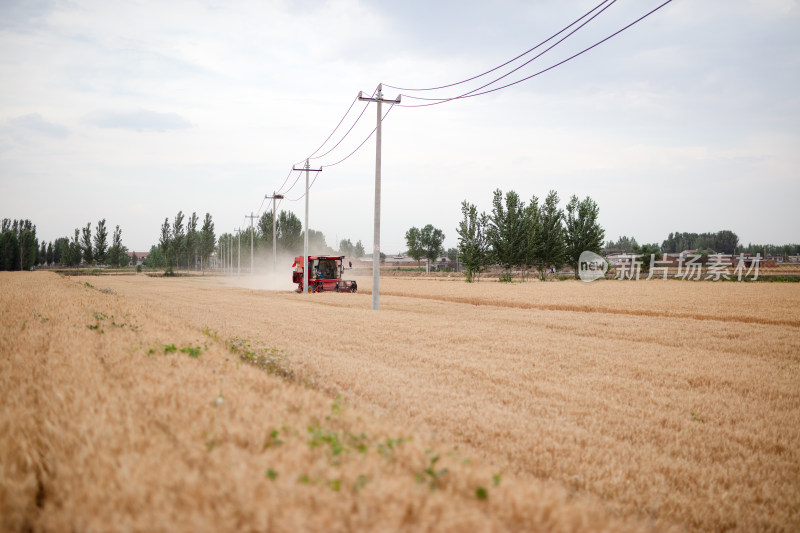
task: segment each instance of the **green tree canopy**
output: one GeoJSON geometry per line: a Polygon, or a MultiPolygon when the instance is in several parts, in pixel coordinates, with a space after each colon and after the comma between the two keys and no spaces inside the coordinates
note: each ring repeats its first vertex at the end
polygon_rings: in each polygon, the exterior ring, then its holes
{"type": "Polygon", "coordinates": [[[196,212],[193,212],[187,222],[186,229],[187,229],[185,239],[185,251],[187,262],[187,267],[196,268],[195,259],[198,254],[199,243],[197,227],[199,222],[196,212]]]}
{"type": "Polygon", "coordinates": [[[77,227],[74,231],[73,238],[69,246],[69,259],[68,264],[71,266],[76,266],[80,265],[82,258],[82,248],[80,240],[80,231],[77,227]]]}
{"type": "Polygon", "coordinates": [[[498,189],[493,193],[492,209],[487,230],[487,237],[493,251],[495,259],[507,272],[516,266],[521,266],[526,263],[527,227],[525,204],[513,190],[506,193],[504,202],[502,190],[498,189]]]}
{"type": "Polygon", "coordinates": [[[405,237],[408,255],[418,262],[419,262],[424,255],[424,252],[422,242],[421,233],[419,229],[415,227],[411,227],[406,233],[405,237]]]}
{"type": "MultiPolygon", "coordinates": [[[[174,255],[171,253],[172,243],[172,231],[168,217],[166,217],[161,227],[159,243],[159,247],[161,254],[165,261],[165,264],[160,266],[171,267],[172,263],[171,259],[174,255]]],[[[148,266],[154,266],[149,264],[148,264],[148,266]]]]}
{"type": "Polygon", "coordinates": [[[184,222],[184,214],[180,210],[174,218],[172,228],[172,246],[173,248],[172,253],[174,256],[174,264],[176,268],[180,268],[180,258],[185,256],[185,250],[186,244],[184,222]]]}
{"type": "Polygon", "coordinates": [[[257,233],[259,245],[271,251],[272,247],[273,231],[273,215],[272,211],[265,211],[258,220],[257,225],[257,233]]]}
{"type": "Polygon", "coordinates": [[[106,224],[106,220],[102,219],[96,224],[94,239],[94,258],[98,264],[105,264],[107,261],[108,245],[106,224]]]}
{"type": "Polygon", "coordinates": [[[561,267],[566,260],[566,247],[563,222],[564,215],[562,210],[558,208],[559,199],[556,191],[551,190],[542,205],[540,216],[539,234],[535,247],[536,263],[542,277],[551,266],[557,269],[561,267]]]}
{"type": "Polygon", "coordinates": [[[122,232],[118,224],[115,228],[112,238],[112,244],[109,249],[108,260],[109,265],[114,268],[119,268],[128,264],[127,248],[122,244],[122,240],[121,236],[122,232]]]}
{"type": "Polygon", "coordinates": [[[10,229],[5,229],[0,236],[0,270],[11,271],[20,270],[21,265],[20,258],[20,251],[18,238],[16,233],[10,229]]]}
{"type": "Polygon", "coordinates": [[[82,232],[81,249],[84,261],[88,264],[92,264],[94,259],[92,240],[91,231],[91,223],[87,223],[86,227],[82,228],[82,232]]]}
{"type": "Polygon", "coordinates": [[[626,253],[633,253],[634,247],[639,245],[634,237],[621,236],[615,241],[611,240],[606,243],[605,248],[608,250],[620,250],[626,253]]]}
{"type": "Polygon", "coordinates": [[[568,263],[575,268],[575,279],[579,278],[579,268],[578,263],[580,255],[585,251],[590,251],[599,254],[603,243],[605,232],[598,222],[599,209],[596,203],[588,196],[580,202],[574,194],[566,207],[565,231],[566,243],[566,258],[568,263]]]}
{"type": "Polygon", "coordinates": [[[350,239],[342,239],[339,243],[338,253],[345,256],[352,257],[354,254],[354,246],[350,239]]]}
{"type": "Polygon", "coordinates": [[[301,221],[293,212],[281,211],[278,217],[277,232],[278,230],[278,244],[281,249],[287,252],[295,254],[302,253],[303,242],[302,235],[303,230],[301,221]]]}
{"type": "Polygon", "coordinates": [[[435,262],[439,256],[443,255],[444,250],[442,245],[446,236],[441,229],[436,228],[432,225],[428,224],[420,230],[420,241],[424,257],[428,260],[428,265],[435,262]]]}
{"type": "Polygon", "coordinates": [[[466,200],[462,202],[461,210],[464,218],[459,224],[456,231],[459,237],[459,243],[458,248],[461,262],[464,266],[467,283],[479,278],[480,274],[485,270],[490,261],[490,249],[486,233],[489,223],[488,216],[484,213],[478,215],[477,208],[474,204],[469,204],[466,200]]]}
{"type": "Polygon", "coordinates": [[[201,268],[203,264],[208,264],[211,254],[213,253],[216,240],[214,229],[214,225],[210,213],[206,213],[201,230],[200,242],[201,268]]]}

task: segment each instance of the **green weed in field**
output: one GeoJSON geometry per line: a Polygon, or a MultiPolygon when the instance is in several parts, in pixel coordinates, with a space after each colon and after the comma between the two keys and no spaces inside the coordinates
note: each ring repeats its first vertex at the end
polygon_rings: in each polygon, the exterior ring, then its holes
{"type": "Polygon", "coordinates": [[[184,347],[179,350],[183,353],[189,354],[188,355],[193,358],[198,358],[200,354],[201,348],[199,347],[194,347],[188,346],[190,347],[184,347]]]}
{"type": "Polygon", "coordinates": [[[435,454],[430,456],[428,465],[422,473],[417,473],[415,476],[416,481],[422,483],[427,482],[431,491],[435,490],[439,485],[441,478],[450,471],[446,468],[440,470],[436,470],[436,464],[439,460],[439,454],[435,454]]]}

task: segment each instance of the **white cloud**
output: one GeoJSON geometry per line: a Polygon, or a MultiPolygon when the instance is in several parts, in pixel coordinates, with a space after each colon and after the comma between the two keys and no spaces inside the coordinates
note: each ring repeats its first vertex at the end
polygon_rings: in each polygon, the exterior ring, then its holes
{"type": "MultiPolygon", "coordinates": [[[[0,172],[4,188],[0,206],[3,216],[33,219],[49,241],[90,220],[106,219],[122,227],[129,246],[144,250],[157,240],[158,225],[178,211],[212,212],[219,231],[229,231],[282,182],[291,165],[312,152],[333,128],[359,90],[371,91],[379,82],[425,87],[462,79],[510,59],[595,5],[591,2],[468,2],[453,6],[412,1],[399,5],[367,1],[111,2],[72,0],[38,4],[7,2],[0,5],[0,79],[0,172]],[[44,200],[36,192],[47,189],[58,193],[44,200]]],[[[800,119],[800,46],[797,1],[738,2],[710,1],[672,3],[646,21],[574,61],[530,81],[489,96],[423,109],[394,109],[384,124],[383,249],[400,250],[407,227],[432,223],[447,233],[446,245],[454,247],[460,200],[467,199],[487,210],[493,188],[514,189],[525,198],[556,189],[565,201],[572,194],[595,197],[610,235],[636,233],[638,241],[662,240],[669,231],[712,231],[725,225],[751,240],[800,241],[790,216],[798,193],[796,144],[800,119]],[[729,214],[746,210],[756,201],[774,206],[773,217],[738,223],[729,214]],[[692,209],[684,222],[653,215],[653,202],[692,209]]],[[[345,163],[325,170],[312,190],[311,225],[327,236],[371,242],[374,140],[345,163]]],[[[661,2],[619,2],[561,51],[535,63],[545,66],[633,19],[661,2]]],[[[330,156],[311,164],[329,164],[347,155],[375,126],[375,106],[371,105],[350,137],[330,156]]],[[[282,204],[302,217],[303,202],[282,204]]],[[[288,197],[300,195],[303,179],[288,197]]]]}
{"type": "Polygon", "coordinates": [[[70,133],[68,128],[63,126],[46,120],[38,113],[33,113],[21,116],[9,120],[9,124],[12,129],[12,137],[15,131],[25,135],[31,133],[54,139],[64,139],[68,137],[70,133]]]}
{"type": "Polygon", "coordinates": [[[107,128],[126,129],[141,132],[149,131],[162,132],[170,130],[183,129],[192,127],[191,123],[176,113],[163,113],[142,109],[126,112],[104,111],[93,112],[86,117],[86,122],[101,128],[107,128]]]}

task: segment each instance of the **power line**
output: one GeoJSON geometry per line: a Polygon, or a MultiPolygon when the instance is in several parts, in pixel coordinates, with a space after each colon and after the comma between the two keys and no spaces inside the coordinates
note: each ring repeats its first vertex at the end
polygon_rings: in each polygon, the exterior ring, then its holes
{"type": "MultiPolygon", "coordinates": [[[[543,51],[527,61],[503,75],[483,85],[456,97],[448,98],[432,98],[418,97],[407,95],[403,95],[408,98],[418,100],[435,101],[438,103],[442,103],[456,99],[470,97],[475,93],[505,78],[529,64],[554,48],[573,35],[578,31],[584,27],[617,1],[613,0],[601,10],[558,41],[543,51]]],[[[419,105],[415,106],[407,106],[410,107],[420,107],[419,105]]]]}
{"type": "Polygon", "coordinates": [[[350,133],[362,117],[368,106],[368,104],[365,104],[364,107],[356,120],[350,128],[340,140],[329,150],[325,153],[319,156],[308,158],[311,159],[315,159],[324,157],[329,154],[339,146],[350,133]]]}
{"type": "Polygon", "coordinates": [[[573,55],[549,67],[524,78],[502,86],[480,92],[473,92],[492,84],[515,71],[512,71],[500,78],[482,87],[455,97],[438,99],[415,97],[407,95],[402,95],[408,98],[420,100],[430,100],[430,103],[411,105],[407,105],[397,104],[403,107],[425,107],[440,104],[459,99],[469,98],[484,95],[510,87],[517,84],[521,83],[555,68],[589,51],[619,34],[651,15],[671,2],[673,0],[668,0],[657,7],[639,18],[620,29],[603,39],[573,55]]]}
{"type": "MultiPolygon", "coordinates": [[[[330,139],[345,119],[356,102],[358,98],[354,98],[346,112],[342,118],[336,126],[331,133],[319,147],[305,159],[311,159],[330,139]]],[[[299,164],[298,162],[294,165],[299,164]]]]}
{"type": "Polygon", "coordinates": [[[387,87],[402,91],[429,91],[452,87],[458,85],[474,80],[499,69],[517,60],[542,46],[585,18],[604,4],[610,0],[603,0],[602,2],[555,34],[526,51],[510,60],[502,64],[487,71],[458,82],[448,84],[429,88],[405,88],[384,84],[383,85],[387,87]]]}
{"type": "MultiPolygon", "coordinates": [[[[336,162],[327,165],[323,165],[323,167],[328,167],[335,166],[341,163],[346,160],[350,157],[357,151],[370,139],[377,129],[377,125],[364,140],[349,154],[344,158],[336,162]]],[[[389,108],[383,116],[381,120],[383,121],[389,113],[394,106],[399,104],[390,104],[389,108]]]]}
{"type": "Polygon", "coordinates": [[[262,202],[260,206],[256,212],[256,216],[260,215],[261,209],[263,206],[266,199],[265,197],[263,200],[262,198],[262,202]]]}
{"type": "Polygon", "coordinates": [[[360,119],[364,112],[363,110],[352,126],[350,128],[333,148],[324,154],[317,156],[316,155],[331,138],[342,124],[352,109],[358,99],[357,96],[350,105],[347,111],[328,137],[325,140],[314,152],[304,159],[294,164],[293,167],[308,159],[315,159],[323,157],[328,154],[340,144],[347,136],[360,119]]]}
{"type": "MultiPolygon", "coordinates": [[[[375,133],[377,129],[377,125],[364,140],[349,154],[342,159],[334,163],[326,165],[322,165],[321,168],[325,168],[334,166],[339,164],[343,162],[356,153],[375,133]]],[[[290,199],[288,198],[286,199],[293,202],[301,200],[305,196],[305,192],[298,197],[290,199]]],[[[383,116],[381,120],[383,121],[389,113],[394,105],[398,104],[391,104],[389,108],[383,116]]],[[[308,188],[311,188],[315,182],[319,174],[317,174],[311,182],[308,188]]],[[[299,174],[296,181],[299,180],[300,175],[299,174]]]]}
{"type": "MultiPolygon", "coordinates": [[[[489,89],[483,90],[523,68],[560,44],[592,21],[614,4],[618,0],[603,0],[603,1],[561,30],[532,48],[510,60],[490,70],[458,82],[431,88],[402,88],[386,84],[386,87],[407,91],[428,91],[456,86],[482,77],[512,63],[549,42],[588,17],[583,23],[543,51],[516,68],[475,89],[450,98],[432,98],[418,97],[401,94],[408,99],[427,101],[427,103],[407,105],[396,103],[392,104],[380,120],[383,121],[395,105],[402,107],[424,107],[441,104],[455,100],[480,96],[504,89],[531,79],[564,64],[597,47],[648,17],[673,1],[668,0],[637,19],[592,45],[569,57],[535,73],[510,83],[489,89]]],[[[350,105],[345,114],[327,138],[308,159],[318,159],[330,154],[348,137],[365,112],[367,104],[349,129],[333,147],[322,155],[315,156],[334,135],[349,114],[355,104],[357,97],[350,105]]],[[[345,157],[331,164],[321,165],[319,169],[335,166],[345,161],[355,154],[376,133],[377,125],[362,142],[345,157]]],[[[300,171],[292,184],[283,194],[293,189],[302,175],[300,171]]],[[[283,188],[290,178],[293,167],[279,189],[283,188]]],[[[288,201],[298,201],[307,195],[305,191],[301,196],[288,201]]],[[[318,173],[309,185],[309,189],[314,186],[318,173]]],[[[377,89],[371,93],[373,98],[377,89]]]]}

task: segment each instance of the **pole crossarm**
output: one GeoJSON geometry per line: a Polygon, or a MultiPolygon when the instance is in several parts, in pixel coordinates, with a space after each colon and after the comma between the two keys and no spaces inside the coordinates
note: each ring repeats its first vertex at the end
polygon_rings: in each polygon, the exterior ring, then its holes
{"type": "Polygon", "coordinates": [[[376,98],[368,97],[363,97],[363,91],[359,91],[358,100],[362,101],[375,102],[383,102],[391,104],[401,104],[401,95],[398,95],[396,99],[393,100],[385,99],[381,97],[376,98]]]}

